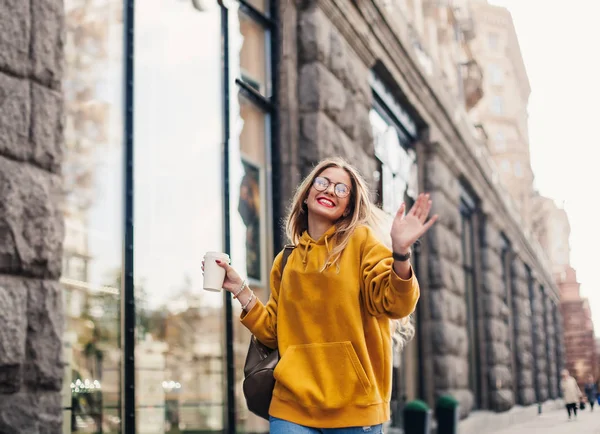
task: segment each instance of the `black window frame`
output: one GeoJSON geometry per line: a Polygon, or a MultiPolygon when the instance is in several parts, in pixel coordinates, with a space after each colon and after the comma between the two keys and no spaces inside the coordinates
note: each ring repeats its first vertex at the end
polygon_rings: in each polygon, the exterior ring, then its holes
{"type": "Polygon", "coordinates": [[[555,327],[555,331],[554,335],[555,345],[556,375],[558,397],[562,399],[563,395],[562,390],[560,386],[561,376],[561,371],[564,367],[563,362],[564,362],[563,358],[562,339],[561,340],[562,332],[562,320],[559,307],[553,301],[552,306],[552,316],[555,327]]]}
{"type": "MultiPolygon", "coordinates": [[[[135,358],[136,301],[134,287],[134,103],[135,77],[135,0],[123,0],[123,10],[124,72],[123,77],[124,95],[123,102],[124,164],[123,168],[124,178],[123,200],[124,208],[122,223],[124,232],[121,311],[121,345],[123,354],[121,376],[121,433],[136,433],[135,358]]],[[[269,144],[266,148],[268,165],[266,182],[268,195],[274,198],[272,180],[277,178],[275,159],[278,141],[278,113],[277,109],[278,85],[277,67],[278,63],[278,2],[274,0],[269,1],[268,15],[261,12],[246,0],[235,0],[239,5],[239,11],[256,22],[268,32],[269,45],[265,48],[269,70],[267,79],[271,82],[271,94],[267,97],[257,92],[252,82],[243,77],[236,77],[235,83],[240,93],[270,116],[269,144]]],[[[221,15],[223,131],[223,177],[224,193],[223,210],[225,223],[224,228],[224,248],[227,253],[231,251],[229,201],[229,142],[231,121],[230,116],[230,88],[228,6],[224,0],[213,0],[219,5],[221,15]]],[[[225,410],[223,420],[225,432],[236,432],[235,382],[233,342],[233,314],[231,293],[224,292],[226,356],[225,397],[225,410]]],[[[279,217],[273,214],[271,227],[275,228],[279,217]]],[[[192,0],[192,5],[198,9],[196,2],[192,0]]]]}
{"type": "Polygon", "coordinates": [[[465,302],[467,313],[467,327],[469,378],[469,388],[473,394],[473,409],[481,409],[485,407],[484,400],[484,387],[482,379],[482,372],[483,368],[481,364],[485,361],[481,353],[481,333],[479,325],[478,286],[479,271],[476,257],[477,247],[481,242],[481,231],[477,230],[477,220],[479,213],[479,202],[473,192],[466,185],[461,185],[461,191],[459,207],[461,219],[461,243],[462,265],[465,281],[465,302]]]}
{"type": "Polygon", "coordinates": [[[549,333],[549,325],[548,317],[550,313],[548,309],[548,303],[546,290],[543,284],[539,284],[539,291],[541,295],[543,304],[542,307],[544,334],[546,337],[545,346],[546,368],[546,373],[548,380],[548,399],[557,399],[556,389],[557,385],[555,383],[556,379],[552,377],[551,350],[550,344],[552,337],[549,333]]]}
{"type": "MultiPolygon", "coordinates": [[[[278,1],[269,1],[269,16],[265,15],[248,2],[244,0],[235,0],[239,5],[238,11],[261,26],[268,41],[266,52],[268,66],[267,79],[271,81],[271,96],[262,95],[243,75],[234,78],[238,92],[267,115],[269,119],[269,145],[265,146],[267,199],[274,197],[273,190],[273,179],[278,179],[278,174],[271,169],[278,166],[274,160],[277,156],[276,151],[278,147],[278,114],[277,105],[278,91],[277,71],[278,59],[277,55],[278,49],[277,41],[278,37],[278,1]]],[[[224,246],[227,253],[231,251],[229,159],[230,117],[230,98],[235,96],[230,94],[229,84],[230,80],[229,53],[229,9],[223,0],[217,0],[221,9],[223,55],[222,72],[223,80],[224,158],[223,156],[224,207],[225,226],[224,231],[224,246]]],[[[226,354],[225,367],[225,401],[226,415],[224,419],[224,431],[229,432],[236,432],[235,366],[233,314],[232,295],[225,291],[223,295],[225,311],[225,350],[226,354]]],[[[269,227],[276,228],[279,217],[274,212],[269,227]]]]}
{"type": "Polygon", "coordinates": [[[539,403],[541,397],[539,380],[538,376],[539,372],[537,362],[539,356],[538,351],[538,347],[537,330],[538,326],[536,318],[536,314],[539,314],[536,309],[536,303],[535,284],[533,274],[531,268],[526,264],[524,264],[527,281],[530,309],[532,349],[533,363],[533,383],[536,402],[539,403]]]}
{"type": "Polygon", "coordinates": [[[509,239],[504,233],[501,233],[501,243],[502,241],[501,255],[503,274],[502,278],[504,286],[505,301],[509,314],[507,321],[508,333],[508,344],[511,357],[510,364],[512,380],[512,387],[515,405],[519,405],[521,401],[519,397],[520,381],[519,373],[521,372],[521,366],[517,350],[519,319],[517,314],[516,293],[514,281],[516,277],[515,264],[515,254],[509,239]]]}

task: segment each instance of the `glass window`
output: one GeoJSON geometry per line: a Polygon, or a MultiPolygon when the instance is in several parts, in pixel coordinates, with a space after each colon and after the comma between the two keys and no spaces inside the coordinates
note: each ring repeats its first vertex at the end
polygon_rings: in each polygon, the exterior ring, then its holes
{"type": "Polygon", "coordinates": [[[511,163],[507,160],[502,160],[501,165],[501,170],[506,173],[510,172],[511,163]]]}
{"type": "Polygon", "coordinates": [[[498,34],[494,33],[490,33],[489,35],[488,33],[488,38],[487,43],[488,41],[488,47],[491,51],[495,51],[498,49],[499,43],[499,38],[498,34]]]}
{"type": "Polygon", "coordinates": [[[502,152],[506,150],[506,137],[503,131],[501,130],[495,134],[494,139],[494,146],[497,152],[502,152]]]}
{"type": "Polygon", "coordinates": [[[268,31],[264,28],[258,22],[254,20],[241,9],[238,14],[239,18],[239,26],[240,41],[242,46],[239,55],[239,61],[241,72],[241,79],[258,92],[267,97],[271,95],[271,91],[270,78],[268,72],[268,60],[269,60],[267,47],[268,39],[268,31]]]}
{"type": "Polygon", "coordinates": [[[502,84],[503,80],[503,72],[500,66],[496,64],[490,64],[488,67],[488,71],[490,82],[490,83],[494,85],[498,85],[502,84]]]}
{"type": "Polygon", "coordinates": [[[269,5],[270,7],[270,1],[268,0],[246,0],[246,2],[259,11],[266,15],[268,15],[269,5]]]}
{"type": "Polygon", "coordinates": [[[475,264],[474,260],[476,239],[475,234],[474,220],[475,208],[475,202],[473,198],[465,192],[460,204],[461,218],[461,245],[463,269],[465,280],[465,300],[467,311],[468,355],[469,363],[469,386],[474,396],[474,408],[480,408],[481,402],[480,360],[477,325],[476,327],[478,317],[475,282],[475,264]]]}
{"type": "Polygon", "coordinates": [[[415,200],[417,193],[417,174],[416,155],[415,150],[407,147],[410,141],[406,135],[398,130],[378,109],[372,109],[370,113],[371,126],[373,130],[375,153],[380,166],[378,177],[379,182],[378,189],[378,199],[383,210],[391,214],[395,214],[402,202],[411,199],[415,200]]]}
{"type": "Polygon", "coordinates": [[[65,233],[62,283],[65,306],[65,325],[64,346],[65,370],[62,406],[64,410],[63,432],[118,432],[120,428],[120,302],[123,235],[122,231],[123,151],[121,138],[122,122],[122,3],[117,0],[66,0],[65,5],[65,72],[63,85],[65,90],[65,156],[63,170],[65,192],[63,205],[66,229],[65,233]]]}
{"type": "MultiPolygon", "coordinates": [[[[265,304],[270,296],[269,281],[272,262],[274,256],[272,234],[274,229],[269,207],[271,192],[269,175],[271,139],[271,118],[269,97],[272,88],[271,81],[269,48],[271,31],[264,26],[265,20],[258,21],[256,16],[248,13],[248,9],[243,7],[237,8],[237,2],[230,6],[230,25],[231,44],[241,46],[241,50],[231,54],[230,68],[232,79],[239,79],[252,89],[240,85],[232,89],[237,92],[237,97],[231,98],[232,125],[233,129],[229,148],[231,256],[237,270],[248,278],[251,288],[265,304]]],[[[242,390],[243,370],[251,335],[238,319],[241,313],[241,306],[237,300],[232,300],[234,381],[236,428],[238,432],[268,432],[268,423],[248,410],[242,390]]],[[[266,2],[250,2],[260,10],[266,9],[266,2]]]]}
{"type": "Polygon", "coordinates": [[[523,167],[521,162],[520,161],[516,161],[514,165],[514,175],[518,178],[519,178],[523,177],[524,173],[523,172],[523,167]]]}
{"type": "Polygon", "coordinates": [[[491,110],[494,114],[498,115],[502,115],[504,112],[504,102],[502,97],[497,95],[492,98],[491,105],[491,110]]]}
{"type": "Polygon", "coordinates": [[[512,385],[514,396],[517,397],[517,366],[518,360],[515,349],[516,339],[514,320],[512,312],[514,312],[513,305],[515,302],[513,299],[513,281],[512,257],[513,255],[511,245],[509,241],[504,234],[501,234],[501,251],[502,273],[502,277],[504,300],[506,306],[510,313],[505,320],[509,333],[507,337],[507,343],[511,356],[512,385]]]}
{"type": "MultiPolygon", "coordinates": [[[[529,266],[525,265],[525,272],[527,279],[529,302],[531,313],[531,329],[532,355],[535,360],[532,367],[533,369],[533,384],[536,402],[540,402],[541,395],[540,386],[541,386],[538,375],[543,373],[539,372],[537,360],[542,359],[546,356],[543,351],[539,352],[545,348],[542,344],[538,342],[538,328],[541,324],[538,324],[538,319],[541,319],[542,313],[538,311],[538,306],[542,306],[544,300],[540,300],[538,304],[536,301],[541,295],[537,290],[531,270],[529,266]]],[[[546,335],[543,331],[541,335],[542,336],[546,335]]],[[[545,396],[543,400],[547,399],[545,396]]]]}
{"type": "Polygon", "coordinates": [[[220,10],[216,2],[201,12],[190,2],[174,2],[170,0],[145,0],[136,6],[135,57],[135,221],[134,254],[136,317],[136,414],[137,432],[214,432],[223,430],[224,398],[224,323],[223,294],[204,291],[201,264],[205,251],[224,251],[222,147],[223,140],[221,54],[221,33],[220,10]],[[210,41],[215,43],[202,44],[197,41],[210,41]]]}

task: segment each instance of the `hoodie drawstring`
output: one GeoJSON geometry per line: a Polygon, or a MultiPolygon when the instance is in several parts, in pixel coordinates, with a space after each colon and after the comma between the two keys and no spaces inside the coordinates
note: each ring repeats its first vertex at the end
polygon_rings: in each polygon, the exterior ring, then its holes
{"type": "Polygon", "coordinates": [[[308,243],[305,243],[303,255],[303,264],[306,265],[307,261],[307,256],[310,243],[311,242],[306,242],[308,243]]]}
{"type": "MultiPolygon", "coordinates": [[[[303,245],[302,256],[302,263],[306,266],[308,259],[308,253],[310,248],[312,244],[317,244],[312,239],[307,236],[302,239],[299,244],[303,245]]],[[[330,237],[333,235],[328,234],[324,236],[324,242],[327,252],[327,256],[329,256],[332,247],[329,242],[330,237]]],[[[329,258],[326,264],[322,267],[321,272],[328,268],[331,264],[331,258],[329,258]]]]}

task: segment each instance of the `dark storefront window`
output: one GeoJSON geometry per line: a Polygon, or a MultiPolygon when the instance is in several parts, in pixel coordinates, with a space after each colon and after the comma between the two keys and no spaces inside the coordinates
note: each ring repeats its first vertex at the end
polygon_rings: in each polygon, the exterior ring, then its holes
{"type": "Polygon", "coordinates": [[[516,401],[518,394],[518,360],[516,348],[515,321],[514,309],[513,278],[513,271],[512,267],[513,259],[513,254],[510,242],[504,234],[501,234],[501,251],[502,273],[502,279],[504,290],[504,301],[510,314],[506,317],[506,324],[509,332],[507,336],[508,341],[507,345],[510,350],[511,358],[512,390],[516,401]]]}
{"type": "MultiPolygon", "coordinates": [[[[414,147],[416,136],[410,133],[416,133],[415,122],[401,109],[399,104],[381,82],[373,75],[370,80],[373,87],[374,105],[370,113],[370,121],[373,132],[375,153],[378,165],[378,170],[375,177],[376,183],[377,203],[389,216],[394,216],[402,202],[406,202],[408,208],[412,205],[418,193],[417,168],[416,153],[414,147]]],[[[401,417],[403,404],[409,399],[417,398],[419,394],[418,388],[417,355],[416,343],[412,342],[401,351],[394,354],[392,394],[392,427],[402,427],[401,417]]],[[[412,262],[418,275],[418,249],[415,249],[412,262]]]]}
{"type": "Polygon", "coordinates": [[[536,310],[536,305],[535,284],[531,269],[525,264],[525,272],[527,280],[528,291],[531,313],[531,327],[532,349],[532,354],[534,358],[533,367],[533,384],[535,392],[535,396],[536,402],[540,402],[540,391],[538,365],[538,357],[544,357],[544,354],[538,354],[537,327],[538,327],[537,318],[542,314],[536,310]]]}
{"type": "Polygon", "coordinates": [[[544,336],[546,336],[546,340],[544,344],[544,355],[546,359],[546,373],[548,380],[548,399],[557,399],[555,384],[556,379],[553,375],[552,359],[553,359],[551,351],[553,344],[549,331],[550,325],[548,320],[549,314],[547,297],[549,297],[544,286],[540,284],[539,289],[543,301],[542,308],[544,336]]]}
{"type": "MultiPolygon", "coordinates": [[[[561,372],[563,368],[564,370],[563,359],[564,355],[563,350],[563,342],[561,338],[563,330],[562,324],[562,320],[559,307],[553,302],[552,305],[551,317],[552,317],[555,329],[554,338],[555,348],[556,371],[555,376],[557,385],[560,385],[561,377],[561,372]]],[[[562,399],[562,389],[557,386],[558,396],[562,399]]]]}
{"type": "Polygon", "coordinates": [[[464,190],[461,196],[460,208],[461,218],[461,237],[463,270],[465,279],[465,300],[467,312],[468,353],[469,367],[469,385],[474,397],[474,407],[479,408],[481,404],[481,383],[480,379],[481,375],[480,356],[477,322],[478,317],[475,281],[476,277],[475,258],[475,252],[476,236],[475,223],[476,203],[474,197],[464,190]]]}
{"type": "Polygon", "coordinates": [[[66,230],[64,243],[62,283],[64,300],[65,323],[64,344],[63,432],[118,432],[120,428],[120,367],[121,359],[120,336],[120,297],[123,237],[122,226],[123,167],[122,126],[122,88],[123,48],[122,3],[116,0],[66,0],[64,4],[65,20],[65,71],[63,85],[65,108],[64,142],[65,150],[63,167],[64,185],[63,206],[66,230]]]}

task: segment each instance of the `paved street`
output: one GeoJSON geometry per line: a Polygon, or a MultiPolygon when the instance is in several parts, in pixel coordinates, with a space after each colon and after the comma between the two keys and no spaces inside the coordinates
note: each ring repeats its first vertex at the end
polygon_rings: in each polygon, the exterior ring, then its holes
{"type": "Polygon", "coordinates": [[[578,415],[577,420],[568,421],[566,410],[549,412],[543,414],[531,421],[517,426],[513,426],[499,431],[494,431],[493,434],[533,434],[537,433],[544,434],[600,434],[600,412],[597,407],[594,412],[590,412],[589,409],[582,411],[578,411],[578,415]]]}

